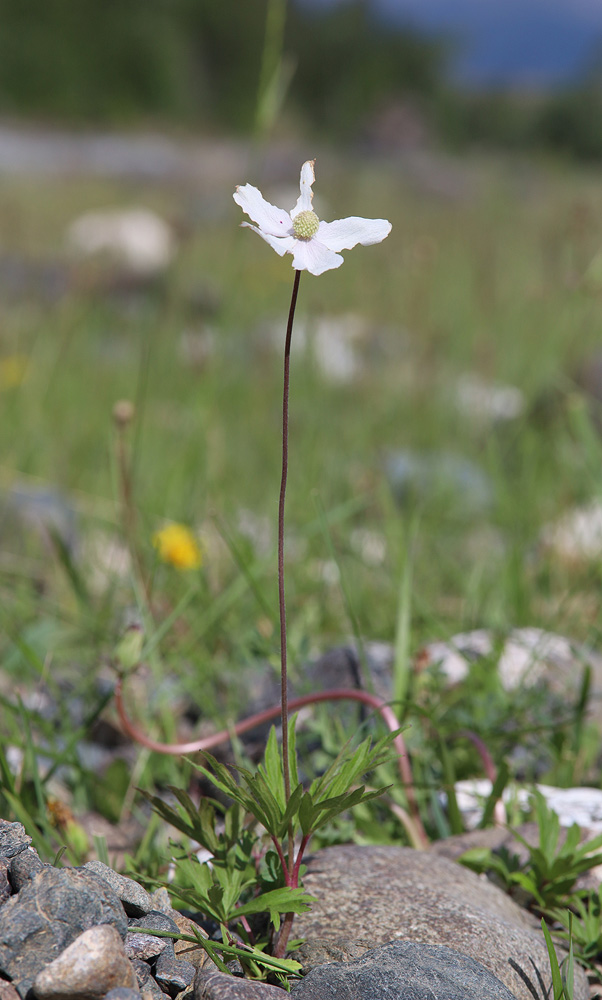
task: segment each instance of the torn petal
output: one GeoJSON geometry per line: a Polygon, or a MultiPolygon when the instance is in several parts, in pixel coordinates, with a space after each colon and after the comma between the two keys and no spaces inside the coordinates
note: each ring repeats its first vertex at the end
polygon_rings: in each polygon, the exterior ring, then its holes
{"type": "Polygon", "coordinates": [[[292,222],[289,213],[273,205],[264,199],[260,191],[250,184],[237,187],[233,197],[235,201],[252,220],[260,226],[262,231],[274,236],[284,236],[289,234],[292,226],[292,222]]]}
{"type": "Polygon", "coordinates": [[[293,236],[285,235],[281,237],[275,236],[249,223],[244,222],[240,224],[251,229],[259,235],[281,256],[288,252],[293,252],[293,248],[297,241],[295,240],[293,236]]]}
{"type": "Polygon", "coordinates": [[[343,262],[343,257],[333,252],[315,239],[307,241],[297,240],[294,246],[293,268],[297,270],[306,270],[317,276],[330,269],[338,268],[343,262]]]}
{"type": "Polygon", "coordinates": [[[321,221],[316,238],[333,252],[352,248],[358,244],[367,245],[379,243],[389,235],[392,227],[389,221],[381,219],[366,219],[358,217],[351,217],[335,221],[328,223],[321,221]]]}
{"type": "Polygon", "coordinates": [[[302,211],[312,211],[312,201],[313,197],[312,186],[315,180],[314,166],[315,160],[308,160],[303,165],[301,169],[300,182],[300,194],[295,207],[291,212],[292,219],[302,211]]]}

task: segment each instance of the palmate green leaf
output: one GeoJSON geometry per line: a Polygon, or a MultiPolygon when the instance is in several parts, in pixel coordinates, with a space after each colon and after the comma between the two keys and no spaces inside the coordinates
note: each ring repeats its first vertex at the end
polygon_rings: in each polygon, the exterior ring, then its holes
{"type": "Polygon", "coordinates": [[[282,816],[282,823],[280,837],[288,830],[289,823],[293,823],[298,813],[301,801],[304,795],[303,784],[297,784],[292,790],[288,805],[282,816]]]}
{"type": "Polygon", "coordinates": [[[214,855],[219,846],[219,841],[214,829],[215,812],[212,800],[202,798],[198,808],[194,804],[186,792],[173,786],[168,786],[169,790],[178,800],[186,814],[187,818],[167,804],[163,799],[142,789],[138,789],[158,815],[177,830],[199,843],[214,855]]]}
{"type": "Polygon", "coordinates": [[[314,802],[310,793],[306,791],[301,802],[299,812],[299,822],[304,836],[309,835],[328,823],[337,815],[364,801],[380,796],[388,788],[366,791],[364,786],[360,786],[347,793],[314,802]]]}
{"type": "Polygon", "coordinates": [[[241,771],[241,776],[247,787],[252,803],[252,809],[255,815],[269,833],[274,836],[279,836],[282,823],[282,810],[278,801],[274,795],[264,775],[259,772],[254,773],[241,771]]]}
{"type": "Polygon", "coordinates": [[[193,857],[180,859],[177,863],[177,881],[168,886],[172,894],[176,895],[188,905],[192,904],[194,908],[205,912],[218,922],[227,923],[236,917],[238,902],[244,893],[253,889],[256,884],[256,873],[253,866],[249,865],[244,869],[203,864],[193,857]]]}
{"type": "Polygon", "coordinates": [[[316,830],[330,822],[336,816],[342,812],[352,808],[359,804],[380,796],[391,788],[391,786],[387,786],[380,789],[373,789],[367,792],[362,785],[347,796],[341,796],[337,797],[336,805],[331,802],[329,809],[320,815],[318,822],[313,829],[316,830]]]}
{"type": "Polygon", "coordinates": [[[396,755],[391,752],[391,743],[397,733],[390,733],[380,739],[373,746],[370,738],[363,741],[353,752],[349,744],[345,745],[324,774],[313,781],[309,789],[314,803],[322,799],[335,797],[348,791],[351,786],[357,783],[358,779],[381,764],[391,759],[396,759],[396,755]]]}
{"type": "Polygon", "coordinates": [[[277,739],[275,727],[271,726],[264,754],[264,762],[258,765],[258,771],[262,776],[273,794],[282,812],[285,807],[285,799],[283,769],[280,750],[277,739]]]}
{"type": "Polygon", "coordinates": [[[238,803],[268,829],[270,825],[270,816],[262,806],[262,803],[249,793],[249,786],[252,786],[254,776],[247,770],[243,768],[236,768],[245,783],[246,788],[238,784],[227,768],[219,763],[210,754],[205,754],[212,770],[199,763],[189,762],[220,790],[234,801],[238,803]]]}
{"type": "Polygon", "coordinates": [[[209,765],[209,768],[204,764],[185,758],[195,769],[199,771],[218,788],[233,799],[235,801],[239,801],[238,795],[240,790],[239,786],[227,767],[218,762],[210,753],[204,753],[204,757],[209,765]]]}
{"type": "Polygon", "coordinates": [[[301,888],[282,887],[256,896],[236,909],[234,917],[247,916],[255,913],[268,912],[273,921],[275,915],[288,912],[301,913],[309,911],[315,898],[301,888]]]}
{"type": "Polygon", "coordinates": [[[306,836],[312,828],[312,823],[314,816],[314,804],[311,792],[305,791],[300,801],[298,814],[299,822],[303,835],[306,836]]]}

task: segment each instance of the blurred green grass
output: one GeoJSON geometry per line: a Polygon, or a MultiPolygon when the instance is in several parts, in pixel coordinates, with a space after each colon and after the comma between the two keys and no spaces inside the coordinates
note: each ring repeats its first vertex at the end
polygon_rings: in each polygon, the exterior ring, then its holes
{"type": "MultiPolygon", "coordinates": [[[[534,625],[597,641],[600,565],[567,566],[536,549],[540,528],[571,505],[600,493],[599,446],[595,435],[579,434],[560,403],[553,419],[535,420],[530,413],[544,395],[565,387],[574,365],[600,341],[600,300],[582,280],[601,243],[602,189],[595,173],[509,161],[465,163],[468,191],[452,200],[421,194],[393,164],[327,157],[315,187],[328,219],[354,214],[391,219],[394,231],[384,245],[347,252],[344,266],[319,278],[302,275],[297,326],[350,313],[366,318],[365,364],[351,384],[330,384],[307,353],[293,357],[287,523],[290,540],[287,591],[293,662],[338,643],[351,634],[350,607],[364,638],[394,640],[407,539],[413,524],[410,648],[472,627],[534,625]],[[387,453],[407,449],[451,451],[474,461],[492,478],[494,497],[490,512],[475,515],[437,494],[401,511],[392,498],[383,467],[387,453]],[[465,372],[519,387],[527,400],[526,414],[505,426],[489,429],[459,413],[452,402],[454,381],[465,372]],[[384,558],[374,564],[353,546],[357,530],[371,532],[384,540],[384,558]],[[314,498],[325,509],[348,600],[335,576],[314,498]]],[[[141,203],[187,225],[188,234],[160,287],[144,294],[90,290],[100,273],[70,262],[73,290],[57,302],[7,295],[1,309],[0,357],[27,356],[27,376],[21,385],[0,390],[0,487],[23,481],[55,487],[68,496],[78,512],[81,547],[74,566],[85,577],[85,537],[95,529],[120,535],[112,407],[120,397],[137,402],[137,418],[130,434],[140,539],[153,575],[156,626],[193,586],[189,604],[156,649],[157,670],[173,673],[204,710],[214,707],[211,691],[218,688],[234,711],[241,691],[229,681],[255,659],[277,654],[275,538],[280,456],[281,346],[273,349],[266,325],[284,331],[293,274],[289,258],[280,259],[254,235],[238,228],[240,214],[227,192],[219,192],[219,210],[204,221],[192,211],[200,192],[188,188],[81,179],[3,180],[0,189],[0,232],[4,251],[32,261],[66,261],[65,227],[82,210],[141,203]],[[165,517],[203,528],[209,542],[197,577],[156,564],[150,536],[165,517]],[[212,346],[203,365],[187,360],[181,336],[211,330],[212,346]],[[256,548],[240,529],[241,510],[271,527],[267,542],[256,548]],[[204,315],[196,300],[208,297],[217,304],[204,315]]],[[[123,611],[138,601],[129,581],[81,599],[58,558],[15,548],[13,538],[0,536],[0,600],[5,631],[0,651],[6,657],[19,637],[34,638],[41,661],[51,655],[53,673],[92,678],[119,636],[123,611]]]]}

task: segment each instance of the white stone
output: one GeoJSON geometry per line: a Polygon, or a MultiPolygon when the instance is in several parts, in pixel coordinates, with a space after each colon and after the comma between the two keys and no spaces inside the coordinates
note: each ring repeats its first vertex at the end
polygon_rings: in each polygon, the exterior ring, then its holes
{"type": "Polygon", "coordinates": [[[460,376],[455,387],[455,401],[457,409],[469,418],[483,422],[501,422],[515,419],[523,413],[525,408],[525,400],[522,391],[515,386],[486,381],[471,373],[460,376]]]}
{"type": "Polygon", "coordinates": [[[84,213],[71,223],[67,231],[67,240],[74,250],[86,257],[104,254],[115,259],[139,275],[150,275],[163,271],[170,263],[175,253],[175,240],[170,226],[157,214],[145,208],[132,208],[123,210],[110,210],[84,213]]]}
{"type": "MultiPolygon", "coordinates": [[[[558,815],[561,827],[569,827],[576,824],[593,836],[602,833],[602,790],[588,787],[562,788],[538,784],[535,787],[545,798],[549,807],[558,815]]],[[[454,784],[458,806],[468,829],[473,829],[477,827],[482,817],[484,805],[492,790],[492,783],[487,779],[470,779],[454,784]]],[[[525,812],[529,811],[531,800],[531,789],[511,784],[504,789],[502,800],[506,806],[513,804],[525,812]]]]}
{"type": "MultiPolygon", "coordinates": [[[[520,685],[532,686],[547,673],[551,665],[565,667],[572,663],[579,665],[580,657],[573,649],[569,640],[564,637],[538,628],[532,627],[512,630],[503,645],[497,666],[502,686],[509,691],[514,690],[520,685]]],[[[437,666],[451,684],[459,683],[468,675],[470,663],[481,657],[491,656],[495,648],[495,636],[493,632],[483,629],[456,635],[446,642],[436,642],[427,645],[424,650],[428,657],[429,665],[437,666]]]]}
{"type": "Polygon", "coordinates": [[[599,559],[602,554],[602,501],[594,500],[590,504],[574,508],[543,528],[540,537],[541,546],[559,558],[569,562],[585,562],[599,559]]]}
{"type": "Polygon", "coordinates": [[[386,554],[386,539],[381,533],[368,529],[358,528],[352,531],[350,537],[350,543],[352,548],[361,558],[364,563],[369,566],[378,566],[385,562],[386,554]]]}

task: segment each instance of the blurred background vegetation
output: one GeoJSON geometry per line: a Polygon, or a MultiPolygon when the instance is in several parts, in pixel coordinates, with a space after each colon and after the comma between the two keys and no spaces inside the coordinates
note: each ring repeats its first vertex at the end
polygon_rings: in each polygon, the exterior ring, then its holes
{"type": "Polygon", "coordinates": [[[281,128],[305,129],[337,139],[363,136],[374,127],[374,119],[401,102],[433,137],[456,149],[476,144],[559,151],[579,158],[596,159],[602,156],[602,92],[600,59],[594,59],[579,78],[561,88],[537,90],[494,90],[451,86],[448,70],[455,43],[444,38],[427,37],[376,18],[370,0],[357,0],[320,8],[290,3],[285,19],[268,0],[108,0],[100,8],[95,0],[2,0],[0,24],[0,114],[91,124],[131,125],[153,120],[222,131],[250,132],[256,126],[258,93],[270,86],[269,53],[279,51],[279,37],[273,37],[274,46],[264,45],[266,34],[284,32],[284,57],[279,69],[287,97],[281,128]]]}

